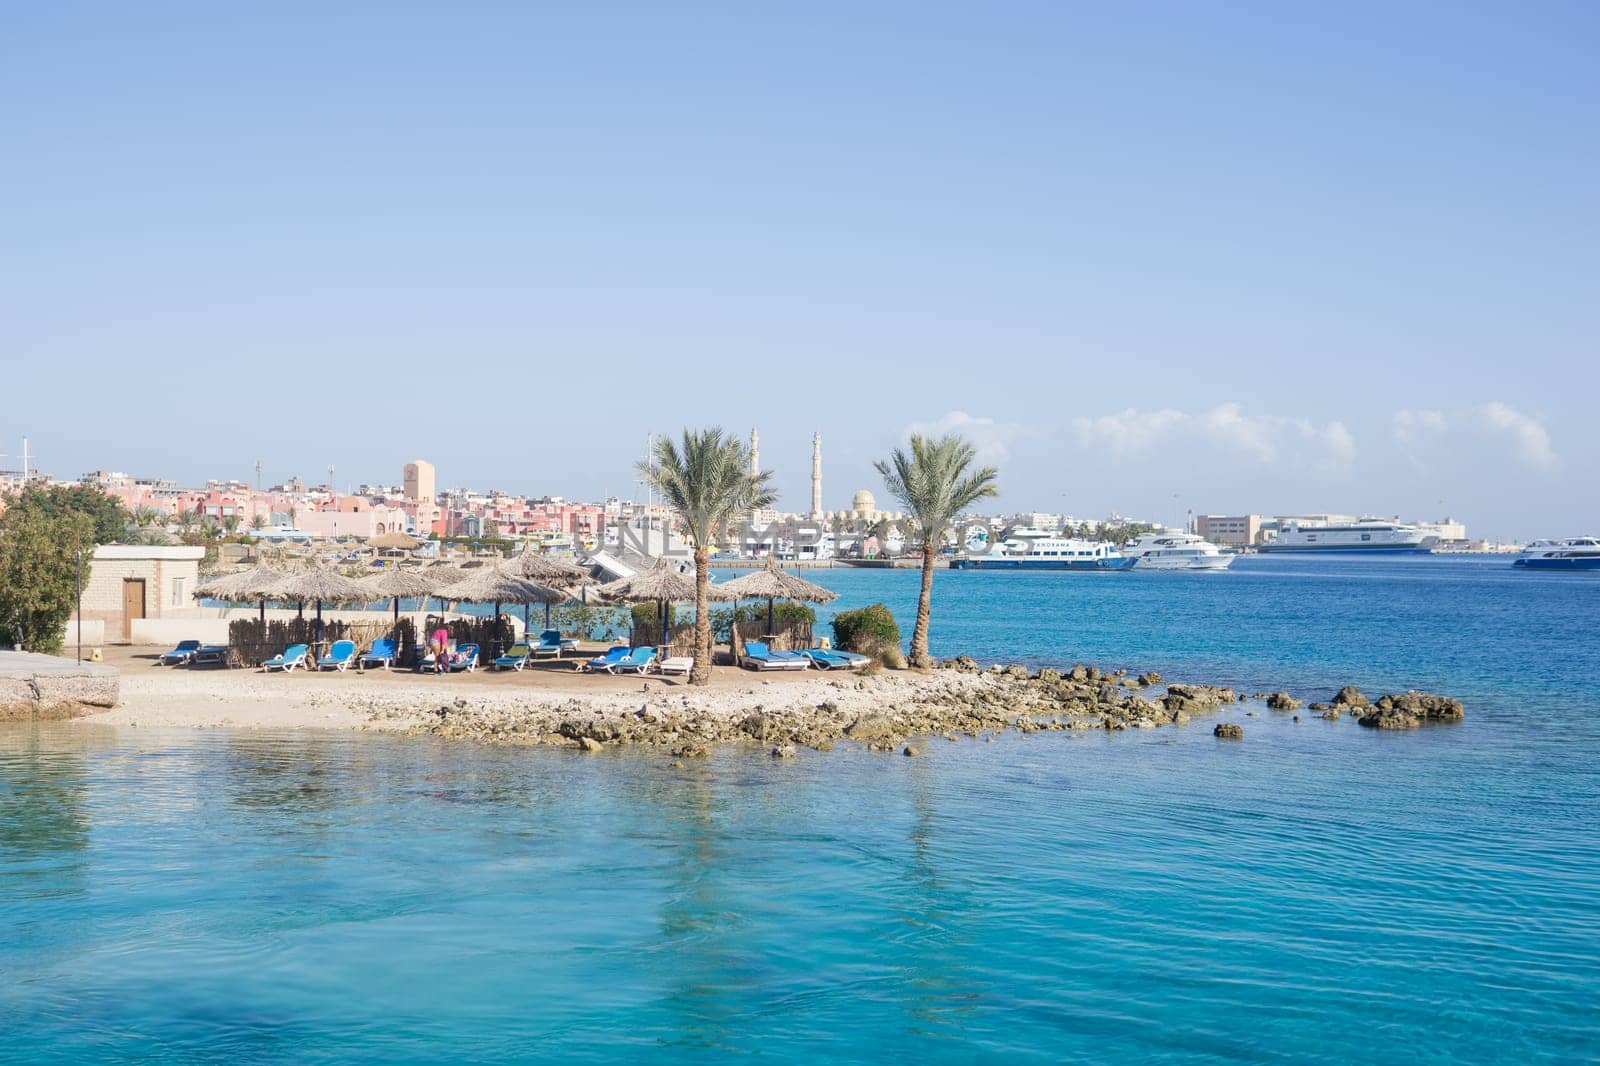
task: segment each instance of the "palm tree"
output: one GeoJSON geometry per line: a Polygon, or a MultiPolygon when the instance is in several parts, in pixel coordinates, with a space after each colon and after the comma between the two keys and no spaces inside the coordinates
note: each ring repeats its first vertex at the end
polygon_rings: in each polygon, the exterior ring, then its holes
{"type": "Polygon", "coordinates": [[[711,681],[712,633],[708,596],[710,555],[729,523],[776,501],[770,485],[771,472],[752,473],[750,451],[737,437],[725,436],[720,427],[699,431],[684,430],[681,447],[666,435],[655,441],[653,462],[640,462],[640,476],[657,491],[674,512],[693,545],[696,590],[695,651],[690,683],[703,686],[711,681]]]}
{"type": "Polygon", "coordinates": [[[922,575],[917,615],[908,661],[913,667],[925,668],[933,664],[927,648],[934,561],[938,544],[954,519],[978,500],[996,495],[997,470],[991,466],[973,469],[977,454],[973,446],[958,435],[948,435],[931,441],[913,433],[909,440],[910,454],[897,448],[888,461],[878,461],[875,465],[891,495],[901,502],[921,543],[922,575]]]}

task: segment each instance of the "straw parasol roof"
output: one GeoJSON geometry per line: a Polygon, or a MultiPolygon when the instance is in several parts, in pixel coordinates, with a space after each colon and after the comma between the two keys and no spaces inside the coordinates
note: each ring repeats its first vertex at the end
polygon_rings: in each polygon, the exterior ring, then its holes
{"type": "Polygon", "coordinates": [[[529,604],[538,603],[560,604],[569,598],[567,593],[521,578],[497,566],[480,568],[467,572],[453,584],[437,589],[434,594],[446,599],[459,602],[529,604]]]}
{"type": "Polygon", "coordinates": [[[433,595],[438,590],[460,580],[460,574],[453,568],[445,567],[422,569],[397,568],[387,568],[361,580],[360,583],[368,589],[374,599],[399,599],[419,598],[433,595]],[[437,574],[433,573],[435,569],[442,570],[437,574]]]}
{"type": "Polygon", "coordinates": [[[772,556],[768,555],[764,568],[724,583],[720,588],[741,598],[766,599],[786,599],[825,604],[837,599],[837,593],[782,570],[772,556]]]}
{"type": "Polygon", "coordinates": [[[536,551],[530,545],[511,561],[507,568],[510,573],[532,581],[550,586],[572,587],[593,584],[594,580],[587,569],[579,564],[551,558],[536,551]]]}
{"type": "Polygon", "coordinates": [[[321,566],[313,566],[293,575],[282,585],[273,591],[271,598],[328,603],[367,603],[373,598],[371,589],[361,582],[347,577],[332,568],[321,566]]]}
{"type": "Polygon", "coordinates": [[[396,531],[381,534],[367,539],[366,544],[369,548],[383,550],[392,549],[411,550],[419,546],[419,541],[402,532],[396,531]]]}
{"type": "Polygon", "coordinates": [[[265,564],[259,564],[251,568],[213,578],[197,587],[194,593],[195,598],[206,598],[237,602],[277,598],[279,591],[292,575],[286,572],[265,564]]]}
{"type": "MultiPolygon", "coordinates": [[[[693,575],[680,573],[664,556],[658,558],[653,566],[630,577],[620,579],[601,586],[599,592],[609,600],[627,602],[688,602],[696,599],[695,579],[693,575]]],[[[736,597],[724,591],[725,586],[711,583],[708,590],[710,601],[732,600],[736,597]]]]}

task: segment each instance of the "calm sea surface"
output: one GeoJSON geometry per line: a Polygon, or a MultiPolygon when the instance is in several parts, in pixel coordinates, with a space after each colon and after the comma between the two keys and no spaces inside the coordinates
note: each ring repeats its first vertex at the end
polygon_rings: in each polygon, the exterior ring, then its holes
{"type": "MultiPolygon", "coordinates": [[[[1371,692],[1430,687],[1465,699],[1467,722],[1397,734],[1240,708],[1244,742],[1215,741],[1207,718],[1183,729],[934,742],[919,760],[845,750],[776,762],[730,749],[682,768],[646,753],[577,754],[338,734],[120,730],[90,725],[0,727],[0,1061],[282,1062],[685,1059],[1176,1062],[1572,1062],[1600,1058],[1600,576],[1515,574],[1504,560],[1246,559],[1228,574],[939,574],[935,594],[934,652],[1038,663],[1085,661],[1321,698],[1348,681],[1371,692]]],[[[807,571],[842,594],[839,609],[884,600],[910,628],[915,572],[807,571]]]]}

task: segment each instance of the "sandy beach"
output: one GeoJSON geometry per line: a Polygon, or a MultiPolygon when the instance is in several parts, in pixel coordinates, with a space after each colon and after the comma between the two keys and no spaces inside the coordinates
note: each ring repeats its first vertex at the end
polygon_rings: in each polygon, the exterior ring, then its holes
{"type": "MultiPolygon", "coordinates": [[[[758,674],[729,667],[716,669],[711,686],[694,689],[684,677],[582,674],[575,668],[588,654],[532,664],[523,671],[477,671],[442,676],[402,670],[262,672],[258,670],[164,668],[155,662],[155,649],[114,646],[106,649],[106,662],[121,671],[121,697],[116,707],[90,717],[101,725],[268,728],[405,729],[440,707],[464,702],[475,709],[517,711],[539,706],[568,709],[578,700],[602,713],[636,709],[642,704],[671,702],[710,713],[731,714],[765,702],[790,703],[821,700],[842,690],[855,692],[860,678],[809,671],[758,674]]],[[[883,687],[876,678],[868,686],[875,691],[883,687]]]]}

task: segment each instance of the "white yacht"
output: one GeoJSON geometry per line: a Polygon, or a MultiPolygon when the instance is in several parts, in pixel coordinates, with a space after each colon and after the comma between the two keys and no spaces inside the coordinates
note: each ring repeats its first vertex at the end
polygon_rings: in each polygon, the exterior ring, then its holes
{"type": "Polygon", "coordinates": [[[1034,543],[1054,537],[1050,531],[1034,527],[1022,526],[1012,528],[1007,531],[1001,544],[1008,553],[1020,555],[1029,554],[1034,543]]]}
{"type": "Polygon", "coordinates": [[[969,552],[952,560],[951,569],[1053,570],[1088,570],[1103,571],[1128,569],[1133,563],[1110,543],[1062,538],[1025,538],[1022,550],[1011,550],[1004,545],[998,550],[990,552],[969,552]]]}
{"type": "Polygon", "coordinates": [[[1579,537],[1560,540],[1543,540],[1530,543],[1513,563],[1515,567],[1526,569],[1553,570],[1600,570],[1600,537],[1579,537]]]}
{"type": "Polygon", "coordinates": [[[1260,552],[1387,552],[1391,553],[1428,552],[1437,541],[1438,537],[1418,527],[1390,520],[1363,518],[1354,522],[1320,524],[1304,524],[1290,520],[1279,532],[1276,538],[1259,545],[1260,552]]]}
{"type": "Polygon", "coordinates": [[[1217,545],[1193,534],[1168,530],[1144,534],[1120,551],[1133,559],[1133,568],[1141,570],[1182,570],[1223,571],[1230,566],[1236,556],[1225,552],[1217,545]]]}

